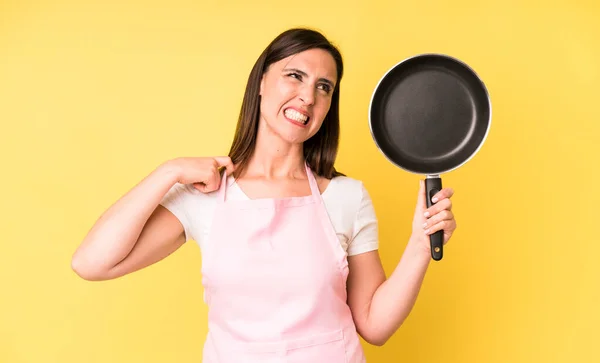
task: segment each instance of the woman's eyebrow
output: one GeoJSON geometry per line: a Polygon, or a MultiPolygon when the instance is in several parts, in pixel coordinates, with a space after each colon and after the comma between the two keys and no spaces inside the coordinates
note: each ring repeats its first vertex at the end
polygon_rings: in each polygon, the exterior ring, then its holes
{"type": "MultiPolygon", "coordinates": [[[[305,77],[308,77],[308,74],[305,72],[296,68],[286,68],[282,70],[285,72],[295,72],[305,77]]],[[[334,83],[330,80],[326,78],[321,78],[318,80],[329,84],[332,88],[334,87],[334,83]]]]}

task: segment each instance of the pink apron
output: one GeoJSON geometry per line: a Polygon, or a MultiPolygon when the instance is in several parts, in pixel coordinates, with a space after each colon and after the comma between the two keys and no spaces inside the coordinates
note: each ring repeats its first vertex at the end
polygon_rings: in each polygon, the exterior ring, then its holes
{"type": "Polygon", "coordinates": [[[226,200],[226,178],[225,174],[218,193],[219,198],[206,248],[202,251],[203,259],[202,271],[206,302],[209,308],[208,319],[209,330],[203,352],[203,363],[362,363],[366,361],[346,299],[347,260],[324,206],[316,181],[310,169],[305,166],[312,192],[310,196],[245,200],[226,200]]]}

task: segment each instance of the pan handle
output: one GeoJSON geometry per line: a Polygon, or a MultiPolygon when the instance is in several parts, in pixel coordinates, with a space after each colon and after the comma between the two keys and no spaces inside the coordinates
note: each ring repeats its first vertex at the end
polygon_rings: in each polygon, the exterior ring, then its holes
{"type": "MultiPolygon", "coordinates": [[[[427,208],[431,207],[434,203],[432,201],[433,196],[442,189],[442,181],[440,177],[436,175],[432,176],[429,174],[425,180],[426,194],[427,208]]],[[[431,255],[434,260],[438,261],[442,259],[443,255],[443,231],[440,230],[430,235],[430,239],[431,255]]]]}

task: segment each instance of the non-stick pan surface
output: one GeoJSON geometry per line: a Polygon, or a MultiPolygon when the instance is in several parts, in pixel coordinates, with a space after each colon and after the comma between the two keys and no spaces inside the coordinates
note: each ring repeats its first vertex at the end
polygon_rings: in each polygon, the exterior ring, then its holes
{"type": "Polygon", "coordinates": [[[420,174],[441,174],[456,168],[468,161],[478,150],[486,136],[489,129],[491,109],[488,93],[483,83],[471,68],[454,58],[438,54],[424,54],[407,59],[394,66],[382,77],[373,94],[370,106],[370,126],[372,135],[378,147],[391,162],[408,171],[420,174]]]}
{"type": "MultiPolygon", "coordinates": [[[[473,157],[481,147],[489,131],[491,120],[491,104],[486,87],[475,72],[463,62],[449,56],[440,54],[421,54],[400,62],[390,69],[380,80],[372,95],[369,112],[369,121],[372,136],[378,148],[395,165],[409,172],[427,175],[425,182],[427,208],[434,204],[431,198],[443,187],[440,175],[457,168],[473,157]]],[[[443,255],[443,231],[438,231],[430,236],[431,253],[434,260],[441,260],[443,255]]]]}

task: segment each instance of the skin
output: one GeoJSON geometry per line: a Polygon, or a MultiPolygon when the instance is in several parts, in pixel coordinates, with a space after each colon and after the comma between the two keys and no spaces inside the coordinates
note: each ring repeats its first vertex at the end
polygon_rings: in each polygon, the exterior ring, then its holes
{"type": "MultiPolygon", "coordinates": [[[[191,184],[199,190],[208,193],[218,189],[220,183],[219,168],[225,167],[228,175],[236,169],[227,156],[178,158],[170,160],[160,165],[105,211],[92,227],[73,255],[72,268],[82,278],[92,281],[109,280],[128,274],[160,261],[178,249],[185,242],[183,227],[175,216],[159,204],[161,199],[175,183],[191,184]]],[[[302,196],[310,194],[303,158],[303,142],[312,136],[319,130],[331,104],[331,96],[336,80],[336,63],[326,50],[313,49],[292,56],[271,65],[261,81],[261,113],[256,149],[244,173],[236,179],[239,185],[250,198],[302,196]],[[286,119],[284,111],[290,107],[309,116],[309,122],[304,128],[286,119]]],[[[444,230],[444,245],[448,242],[456,228],[451,201],[453,189],[446,187],[435,196],[440,200],[430,208],[426,208],[424,186],[421,180],[412,226],[412,232],[400,261],[390,276],[386,277],[378,252],[373,251],[349,257],[348,302],[358,331],[365,341],[375,345],[383,345],[402,324],[414,305],[430,261],[429,234],[444,230]]],[[[331,181],[317,176],[318,186],[322,193],[331,181]]]]}
{"type": "MultiPolygon", "coordinates": [[[[325,51],[316,49],[300,53],[272,64],[263,77],[261,84],[261,114],[255,151],[244,174],[237,181],[246,194],[252,198],[310,195],[310,191],[304,167],[303,154],[303,142],[310,138],[319,130],[331,104],[331,98],[336,78],[336,65],[332,57],[325,51]],[[301,127],[287,120],[283,112],[288,108],[292,108],[309,116],[309,121],[306,127],[301,127]]],[[[317,177],[320,190],[322,191],[329,185],[329,180],[317,177]]]]}

